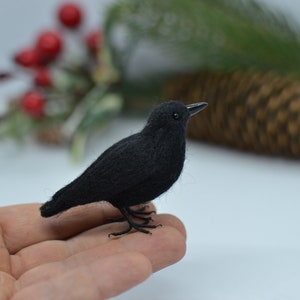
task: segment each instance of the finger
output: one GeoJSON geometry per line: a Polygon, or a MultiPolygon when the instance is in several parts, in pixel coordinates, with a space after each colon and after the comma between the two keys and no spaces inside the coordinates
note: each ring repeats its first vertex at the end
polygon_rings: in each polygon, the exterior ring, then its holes
{"type": "MultiPolygon", "coordinates": [[[[151,235],[145,234],[140,232],[136,232],[129,234],[117,239],[113,239],[106,243],[98,246],[94,245],[84,252],[80,251],[81,247],[79,242],[75,257],[75,258],[81,260],[86,256],[91,258],[107,256],[111,253],[133,251],[137,251],[148,257],[152,264],[153,271],[157,271],[178,261],[184,256],[186,249],[186,234],[185,229],[181,221],[174,216],[165,214],[155,216],[155,221],[164,224],[164,225],[153,230],[151,235]]],[[[71,257],[66,263],[72,263],[71,257]]]]}
{"type": "Polygon", "coordinates": [[[14,288],[15,284],[15,278],[12,277],[12,276],[5,272],[1,272],[0,270],[0,299],[11,299],[12,296],[15,290],[14,288]]]}
{"type": "MultiPolygon", "coordinates": [[[[110,222],[112,217],[113,218],[120,216],[119,211],[108,203],[106,202],[102,202],[76,207],[57,216],[45,219],[40,216],[39,208],[41,204],[27,204],[4,207],[0,208],[0,224],[4,233],[5,243],[11,255],[14,254],[21,249],[33,244],[48,240],[57,239],[65,239],[96,226],[110,222]]],[[[150,210],[156,209],[151,205],[150,210]]]]}
{"type": "MultiPolygon", "coordinates": [[[[89,231],[77,238],[62,242],[42,243],[34,249],[25,249],[13,257],[12,264],[12,271],[15,277],[17,278],[27,271],[40,265],[57,261],[65,261],[66,264],[79,261],[86,263],[90,260],[101,258],[114,254],[124,252],[138,251],[148,257],[152,264],[154,271],[158,270],[177,261],[183,257],[185,253],[185,232],[184,227],[180,220],[173,216],[169,215],[158,215],[156,219],[163,222],[164,226],[152,231],[153,235],[148,235],[138,232],[126,235],[117,239],[110,239],[107,237],[109,230],[104,228],[105,243],[103,239],[103,227],[107,227],[107,225],[89,231]],[[41,252],[40,259],[36,258],[41,252]]],[[[38,280],[39,273],[34,280],[38,280]]],[[[47,270],[47,264],[44,269],[47,270]]],[[[31,277],[33,273],[29,273],[31,277]]]]}
{"type": "Polygon", "coordinates": [[[11,299],[16,300],[20,299],[25,300],[29,299],[62,300],[67,298],[75,300],[88,299],[103,300],[117,295],[129,289],[148,278],[152,272],[151,264],[147,258],[141,254],[136,252],[122,253],[102,258],[96,261],[92,261],[88,264],[70,267],[66,265],[63,271],[59,276],[49,278],[38,282],[21,290],[11,299]]]}

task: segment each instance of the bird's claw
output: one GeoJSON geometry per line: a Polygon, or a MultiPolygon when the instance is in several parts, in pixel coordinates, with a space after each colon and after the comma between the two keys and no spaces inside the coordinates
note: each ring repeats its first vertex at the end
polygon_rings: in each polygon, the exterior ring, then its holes
{"type": "Polygon", "coordinates": [[[147,234],[152,235],[152,232],[144,228],[154,229],[158,227],[162,227],[162,224],[152,225],[145,224],[141,224],[135,223],[134,222],[128,225],[130,226],[125,230],[118,232],[108,234],[108,237],[115,236],[119,236],[128,233],[133,229],[134,229],[137,231],[147,234]]]}
{"type": "Polygon", "coordinates": [[[119,236],[128,233],[133,229],[138,230],[136,231],[142,232],[146,234],[153,234],[148,230],[146,228],[150,229],[154,229],[162,226],[162,224],[152,225],[149,224],[150,221],[153,221],[152,217],[148,217],[140,216],[145,214],[148,215],[153,212],[146,212],[142,211],[146,208],[142,207],[143,210],[138,210],[138,212],[129,208],[120,208],[121,213],[123,214],[124,218],[128,222],[129,226],[127,229],[119,232],[113,233],[108,234],[109,237],[114,236],[119,236]],[[136,223],[131,217],[139,219],[144,221],[144,223],[136,223]]]}

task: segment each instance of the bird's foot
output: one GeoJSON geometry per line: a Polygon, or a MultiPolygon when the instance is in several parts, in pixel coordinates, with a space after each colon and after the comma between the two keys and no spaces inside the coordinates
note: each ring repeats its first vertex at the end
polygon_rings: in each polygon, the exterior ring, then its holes
{"type": "Polygon", "coordinates": [[[133,217],[140,220],[144,221],[143,224],[149,224],[150,221],[153,221],[152,217],[149,215],[157,213],[155,212],[157,211],[147,211],[145,210],[149,208],[149,205],[145,204],[147,205],[144,205],[138,209],[133,209],[129,207],[128,206],[127,210],[131,217],[133,217]]]}
{"type": "Polygon", "coordinates": [[[109,239],[111,236],[118,236],[123,235],[128,233],[132,230],[132,226],[129,226],[127,229],[119,232],[109,233],[108,235],[109,239]]]}
{"type": "MultiPolygon", "coordinates": [[[[136,214],[136,211],[129,208],[120,208],[120,210],[124,217],[127,221],[129,225],[129,227],[125,230],[119,232],[113,233],[111,233],[107,236],[119,236],[128,233],[133,229],[138,230],[136,231],[142,232],[146,234],[152,234],[148,229],[154,229],[162,226],[162,224],[152,225],[148,224],[149,222],[154,220],[150,217],[144,217],[139,215],[139,214],[140,213],[136,214]],[[132,217],[139,219],[144,221],[144,223],[138,223],[133,220],[132,217]]],[[[141,214],[147,213],[145,214],[147,215],[149,214],[149,212],[145,212],[141,214]]]]}
{"type": "Polygon", "coordinates": [[[111,233],[107,236],[109,237],[114,236],[119,236],[128,233],[133,229],[134,229],[137,231],[147,234],[152,234],[152,232],[144,228],[153,229],[154,229],[158,227],[162,227],[162,224],[152,225],[141,223],[143,224],[136,223],[132,221],[133,222],[129,223],[129,227],[125,230],[118,232],[111,233]]]}
{"type": "MultiPolygon", "coordinates": [[[[149,224],[150,221],[153,221],[153,218],[151,217],[145,217],[137,215],[132,214],[131,216],[137,219],[144,221],[142,224],[149,224]]],[[[126,221],[126,218],[122,217],[118,217],[120,218],[110,218],[109,220],[113,223],[126,221]]]]}
{"type": "MultiPolygon", "coordinates": [[[[156,213],[157,212],[153,210],[151,211],[145,211],[148,207],[149,209],[149,205],[143,205],[141,208],[137,209],[135,209],[127,208],[127,210],[130,215],[131,216],[145,222],[142,224],[147,224],[151,221],[153,221],[152,217],[149,216],[156,213]],[[150,217],[146,217],[147,216],[148,216],[150,217]]],[[[122,217],[114,218],[112,218],[108,219],[112,222],[121,222],[126,220],[126,219],[123,215],[122,217]]]]}

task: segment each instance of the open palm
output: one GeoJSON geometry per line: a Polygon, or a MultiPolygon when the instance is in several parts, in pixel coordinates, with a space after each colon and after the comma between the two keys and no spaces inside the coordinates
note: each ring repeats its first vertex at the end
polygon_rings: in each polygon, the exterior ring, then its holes
{"type": "Polygon", "coordinates": [[[152,235],[135,232],[116,238],[109,238],[107,234],[124,229],[127,225],[123,222],[109,223],[110,218],[118,217],[118,211],[109,205],[104,203],[100,205],[94,204],[76,208],[66,212],[61,215],[48,219],[41,218],[39,212],[39,204],[29,204],[5,207],[0,208],[0,300],[13,299],[53,299],[57,300],[64,299],[104,299],[115,296],[127,290],[148,278],[152,273],[174,263],[183,257],[185,250],[185,230],[183,225],[176,217],[169,215],[154,215],[154,222],[164,224],[153,231],[152,235]]]}

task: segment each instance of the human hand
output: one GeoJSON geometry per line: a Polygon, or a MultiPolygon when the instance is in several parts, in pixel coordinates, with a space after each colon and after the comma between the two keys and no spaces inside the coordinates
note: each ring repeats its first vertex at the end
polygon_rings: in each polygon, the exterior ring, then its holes
{"type": "Polygon", "coordinates": [[[0,208],[0,299],[26,300],[30,299],[72,299],[103,300],[117,295],[127,290],[148,278],[152,273],[178,261],[185,255],[185,230],[183,225],[176,217],[164,214],[153,216],[154,224],[162,222],[163,226],[151,231],[152,235],[136,232],[116,238],[109,238],[108,233],[122,230],[128,224],[122,223],[108,223],[109,218],[118,217],[118,213],[116,209],[105,203],[77,207],[51,219],[43,219],[39,213],[39,204],[28,204],[4,207],[0,208]]]}

